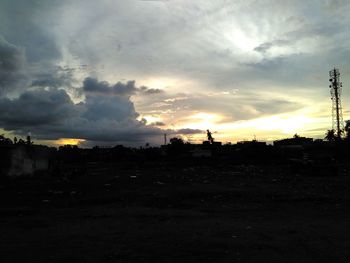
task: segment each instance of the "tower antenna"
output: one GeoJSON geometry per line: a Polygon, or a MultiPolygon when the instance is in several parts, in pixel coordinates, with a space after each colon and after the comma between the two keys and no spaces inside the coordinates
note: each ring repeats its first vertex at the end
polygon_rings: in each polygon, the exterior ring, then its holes
{"type": "Polygon", "coordinates": [[[330,89],[331,96],[332,102],[332,127],[335,132],[339,140],[344,130],[343,115],[342,116],[341,96],[342,84],[340,81],[340,74],[339,69],[333,68],[329,73],[330,78],[329,81],[331,82],[330,89]]]}

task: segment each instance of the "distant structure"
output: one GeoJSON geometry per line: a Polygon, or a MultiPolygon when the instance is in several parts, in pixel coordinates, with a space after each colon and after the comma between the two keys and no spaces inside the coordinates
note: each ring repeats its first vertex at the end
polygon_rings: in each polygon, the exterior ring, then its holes
{"type": "Polygon", "coordinates": [[[218,147],[222,145],[222,142],[219,142],[215,141],[213,137],[212,136],[212,132],[209,131],[211,130],[207,130],[207,139],[208,139],[207,141],[203,141],[203,145],[208,146],[212,145],[210,146],[213,147],[218,147]]]}
{"type": "Polygon", "coordinates": [[[332,128],[336,133],[337,137],[340,138],[344,130],[343,116],[342,113],[341,96],[341,92],[342,84],[340,81],[340,74],[339,69],[333,68],[329,73],[331,85],[329,85],[330,89],[331,96],[332,102],[332,128]]]}
{"type": "Polygon", "coordinates": [[[167,145],[167,134],[165,132],[164,137],[164,145],[167,145]]]}
{"type": "Polygon", "coordinates": [[[208,129],[207,132],[207,136],[208,140],[212,145],[214,142],[214,137],[213,139],[212,134],[208,129]]]}
{"type": "Polygon", "coordinates": [[[278,147],[289,148],[302,147],[310,145],[313,143],[313,139],[299,136],[297,134],[292,137],[294,138],[289,138],[285,139],[277,140],[273,142],[273,145],[278,147]]]}

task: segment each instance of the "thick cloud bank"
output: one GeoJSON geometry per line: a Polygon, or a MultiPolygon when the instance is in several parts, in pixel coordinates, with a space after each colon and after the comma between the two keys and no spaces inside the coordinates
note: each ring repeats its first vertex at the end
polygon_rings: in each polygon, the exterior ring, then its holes
{"type": "Polygon", "coordinates": [[[112,85],[105,81],[99,82],[98,83],[97,79],[88,77],[84,80],[84,84],[83,88],[84,92],[88,93],[89,94],[100,94],[109,95],[116,96],[114,95],[121,96],[129,96],[134,95],[138,93],[141,93],[145,95],[150,95],[155,94],[162,93],[163,91],[159,89],[152,89],[144,86],[140,87],[139,88],[135,86],[135,81],[128,81],[125,85],[121,82],[117,82],[116,84],[112,85]]]}
{"type": "Polygon", "coordinates": [[[178,133],[185,134],[201,133],[202,131],[189,129],[177,131],[173,131],[169,130],[165,131],[151,125],[147,125],[146,121],[137,119],[139,115],[136,111],[133,103],[129,97],[136,92],[147,92],[151,90],[146,87],[137,87],[134,81],[129,81],[125,84],[120,82],[112,85],[104,81],[99,81],[93,78],[86,78],[83,83],[82,90],[85,100],[79,103],[74,103],[71,98],[64,89],[59,89],[54,87],[46,88],[40,87],[23,92],[19,97],[13,99],[5,98],[0,98],[0,126],[9,131],[13,131],[24,136],[30,132],[36,139],[44,139],[75,138],[98,142],[109,142],[114,143],[119,142],[140,143],[149,140],[166,132],[174,134],[178,133]]]}
{"type": "Polygon", "coordinates": [[[43,139],[72,138],[77,138],[94,141],[138,141],[163,133],[158,129],[150,126],[146,126],[144,121],[137,121],[138,115],[130,98],[131,91],[138,89],[132,81],[125,84],[119,83],[111,86],[106,82],[100,82],[95,79],[87,78],[84,82],[82,89],[86,98],[84,102],[75,104],[65,90],[54,88],[39,88],[22,93],[19,97],[14,99],[4,98],[0,99],[0,124],[4,129],[22,134],[32,133],[36,138],[43,139]],[[113,87],[113,92],[111,93],[110,87],[113,87]]]}
{"type": "Polygon", "coordinates": [[[13,89],[19,86],[19,83],[24,83],[22,82],[25,78],[24,71],[25,61],[26,61],[25,57],[25,53],[23,49],[14,45],[10,43],[0,35],[0,95],[6,91],[12,88],[13,89]]]}

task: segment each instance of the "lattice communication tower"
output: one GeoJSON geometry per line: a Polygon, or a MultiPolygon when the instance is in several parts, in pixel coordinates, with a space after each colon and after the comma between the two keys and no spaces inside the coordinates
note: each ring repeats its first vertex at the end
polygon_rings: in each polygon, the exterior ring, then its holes
{"type": "Polygon", "coordinates": [[[344,130],[344,125],[342,111],[341,98],[342,84],[340,81],[340,74],[339,69],[333,68],[329,73],[330,78],[329,81],[331,82],[330,89],[331,96],[332,102],[332,127],[335,132],[337,137],[340,138],[344,130]]]}

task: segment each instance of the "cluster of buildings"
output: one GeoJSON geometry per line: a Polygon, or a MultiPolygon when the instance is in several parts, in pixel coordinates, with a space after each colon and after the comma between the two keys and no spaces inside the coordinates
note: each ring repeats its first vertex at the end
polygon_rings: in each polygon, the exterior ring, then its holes
{"type": "Polygon", "coordinates": [[[0,144],[0,175],[15,177],[26,175],[33,175],[42,172],[44,173],[48,171],[50,167],[50,162],[52,154],[52,149],[46,146],[40,145],[36,145],[24,143],[8,143],[6,144],[0,144]]]}

